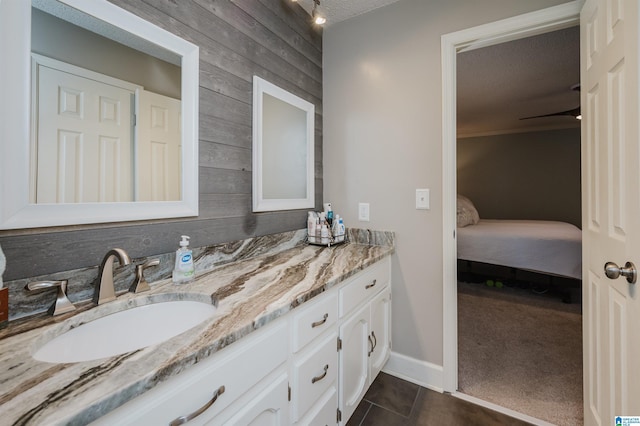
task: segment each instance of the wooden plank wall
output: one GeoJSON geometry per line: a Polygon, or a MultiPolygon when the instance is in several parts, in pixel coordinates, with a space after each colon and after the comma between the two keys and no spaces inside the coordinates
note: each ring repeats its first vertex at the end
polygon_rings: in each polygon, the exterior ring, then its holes
{"type": "Polygon", "coordinates": [[[190,234],[193,247],[304,228],[306,224],[306,211],[286,211],[255,214],[251,212],[252,172],[252,76],[257,75],[315,104],[315,169],[316,209],[321,210],[322,203],[322,32],[311,25],[309,15],[298,5],[286,0],[109,0],[115,4],[199,46],[200,50],[200,91],[199,162],[200,214],[198,218],[13,231],[0,231],[0,245],[8,258],[4,281],[98,265],[104,253],[111,247],[122,247],[134,258],[175,251],[181,234],[190,234]]]}

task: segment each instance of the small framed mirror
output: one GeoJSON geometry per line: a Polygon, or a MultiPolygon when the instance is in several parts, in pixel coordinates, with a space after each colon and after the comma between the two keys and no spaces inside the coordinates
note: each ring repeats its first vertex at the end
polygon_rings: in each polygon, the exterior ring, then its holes
{"type": "Polygon", "coordinates": [[[254,76],[253,87],[253,212],[314,208],[314,120],[315,108],[313,104],[259,77],[254,76]]]}

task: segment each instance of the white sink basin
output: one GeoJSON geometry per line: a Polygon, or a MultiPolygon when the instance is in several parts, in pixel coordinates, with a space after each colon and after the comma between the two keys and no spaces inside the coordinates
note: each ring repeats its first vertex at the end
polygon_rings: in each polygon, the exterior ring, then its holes
{"type": "Polygon", "coordinates": [[[198,301],[181,300],[156,303],[135,307],[107,315],[73,328],[49,341],[33,353],[33,358],[40,361],[59,363],[81,362],[114,356],[163,342],[182,333],[213,316],[216,310],[215,305],[198,301]]]}

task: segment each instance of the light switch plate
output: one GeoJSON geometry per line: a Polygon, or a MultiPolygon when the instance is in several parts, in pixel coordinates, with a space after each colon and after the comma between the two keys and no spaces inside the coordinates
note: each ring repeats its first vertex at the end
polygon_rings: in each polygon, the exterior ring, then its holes
{"type": "Polygon", "coordinates": [[[430,210],[430,190],[428,189],[416,189],[416,209],[430,210]]]}
{"type": "Polygon", "coordinates": [[[358,219],[361,221],[369,221],[370,219],[370,207],[369,203],[359,203],[358,208],[358,219]]]}
{"type": "Polygon", "coordinates": [[[5,287],[5,288],[0,289],[0,327],[4,323],[8,321],[8,299],[9,289],[5,287]]]}

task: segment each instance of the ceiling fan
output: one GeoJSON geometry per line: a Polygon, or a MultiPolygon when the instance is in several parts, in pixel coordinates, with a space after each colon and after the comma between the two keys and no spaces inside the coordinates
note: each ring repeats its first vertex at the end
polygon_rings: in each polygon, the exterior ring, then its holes
{"type": "MultiPolygon", "coordinates": [[[[547,114],[525,117],[519,119],[523,120],[539,118],[557,116],[571,116],[576,119],[580,120],[582,119],[580,106],[569,110],[561,111],[547,114]]],[[[580,83],[571,86],[571,90],[576,91],[580,91],[580,83]]]]}

